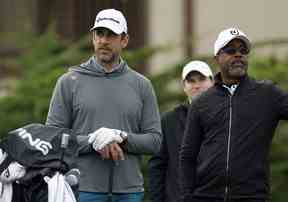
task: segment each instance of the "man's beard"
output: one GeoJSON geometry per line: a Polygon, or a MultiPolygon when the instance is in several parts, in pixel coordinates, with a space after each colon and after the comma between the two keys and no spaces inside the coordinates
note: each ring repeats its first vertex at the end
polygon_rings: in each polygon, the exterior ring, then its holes
{"type": "Polygon", "coordinates": [[[116,55],[114,54],[110,55],[112,56],[105,55],[101,55],[99,58],[99,62],[102,64],[111,64],[117,61],[118,60],[116,55]]]}
{"type": "Polygon", "coordinates": [[[230,79],[239,79],[243,77],[247,74],[247,65],[249,64],[242,62],[242,65],[237,65],[236,63],[232,63],[228,65],[225,67],[226,71],[226,77],[230,79]]]}

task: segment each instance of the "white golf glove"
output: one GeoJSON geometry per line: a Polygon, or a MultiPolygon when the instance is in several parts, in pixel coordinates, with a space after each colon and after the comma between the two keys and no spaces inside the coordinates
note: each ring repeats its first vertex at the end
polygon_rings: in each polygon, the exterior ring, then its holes
{"type": "Polygon", "coordinates": [[[99,129],[88,135],[89,137],[88,142],[93,145],[94,150],[98,151],[103,149],[106,146],[114,142],[118,143],[122,143],[123,142],[123,138],[121,136],[121,131],[116,129],[111,129],[103,127],[99,129]]]}

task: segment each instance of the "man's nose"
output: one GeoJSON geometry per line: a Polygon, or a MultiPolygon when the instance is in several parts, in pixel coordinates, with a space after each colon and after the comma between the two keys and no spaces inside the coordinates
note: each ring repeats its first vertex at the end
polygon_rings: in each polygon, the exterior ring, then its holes
{"type": "Polygon", "coordinates": [[[102,43],[107,43],[109,41],[109,37],[106,35],[102,35],[104,36],[99,37],[99,42],[102,43]]]}
{"type": "Polygon", "coordinates": [[[240,50],[237,49],[236,54],[235,52],[234,57],[243,57],[243,55],[240,51],[240,50]]]}
{"type": "Polygon", "coordinates": [[[195,82],[197,83],[193,83],[195,84],[191,87],[196,90],[200,89],[200,87],[201,87],[199,83],[195,82]]]}

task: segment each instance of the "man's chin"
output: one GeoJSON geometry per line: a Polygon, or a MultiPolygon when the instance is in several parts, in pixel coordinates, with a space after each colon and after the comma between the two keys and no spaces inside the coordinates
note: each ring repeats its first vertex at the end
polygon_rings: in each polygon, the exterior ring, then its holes
{"type": "Polygon", "coordinates": [[[238,68],[236,69],[237,68],[233,69],[234,70],[230,72],[231,77],[237,78],[241,78],[245,76],[247,73],[247,71],[243,68],[238,68]]]}
{"type": "Polygon", "coordinates": [[[100,55],[99,60],[100,62],[106,64],[108,64],[112,62],[112,61],[111,57],[102,57],[104,56],[101,57],[100,55]]]}
{"type": "Polygon", "coordinates": [[[189,99],[191,102],[196,100],[200,95],[202,93],[196,93],[198,94],[191,95],[189,98],[189,99]]]}

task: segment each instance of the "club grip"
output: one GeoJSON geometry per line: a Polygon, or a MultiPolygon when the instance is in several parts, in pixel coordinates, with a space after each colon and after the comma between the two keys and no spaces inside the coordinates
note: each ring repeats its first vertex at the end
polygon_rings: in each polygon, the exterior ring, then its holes
{"type": "Polygon", "coordinates": [[[61,139],[61,147],[62,149],[66,149],[68,145],[70,136],[69,134],[63,133],[61,139]]]}

